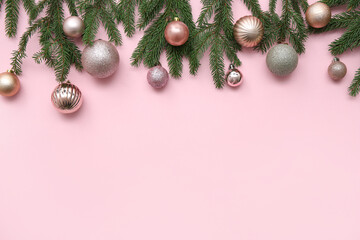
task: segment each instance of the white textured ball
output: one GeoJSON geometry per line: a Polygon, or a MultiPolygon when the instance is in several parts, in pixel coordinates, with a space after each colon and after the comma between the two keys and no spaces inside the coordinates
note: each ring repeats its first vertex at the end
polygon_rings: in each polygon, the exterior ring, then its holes
{"type": "Polygon", "coordinates": [[[266,60],[267,65],[270,71],[274,74],[278,76],[285,76],[291,74],[296,68],[298,64],[298,55],[294,49],[294,48],[290,46],[287,44],[279,44],[275,46],[268,52],[266,60]]]}
{"type": "Polygon", "coordinates": [[[87,46],[84,50],[82,56],[82,63],[85,70],[91,75],[97,78],[106,78],[114,74],[117,70],[119,66],[120,58],[119,54],[116,48],[112,43],[102,40],[96,40],[92,46],[87,46]]]}
{"type": "Polygon", "coordinates": [[[78,38],[82,36],[84,32],[85,28],[85,25],[83,21],[80,17],[76,16],[73,16],[66,18],[63,24],[63,30],[66,36],[73,38],[78,38]]]}

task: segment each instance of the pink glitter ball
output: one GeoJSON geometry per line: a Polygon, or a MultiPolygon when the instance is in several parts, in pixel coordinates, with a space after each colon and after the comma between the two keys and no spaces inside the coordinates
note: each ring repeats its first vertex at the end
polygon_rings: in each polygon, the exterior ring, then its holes
{"type": "Polygon", "coordinates": [[[147,76],[148,82],[153,88],[158,89],[164,88],[166,86],[169,79],[169,75],[166,69],[165,69],[161,66],[156,66],[152,68],[151,68],[148,73],[147,76]]]}

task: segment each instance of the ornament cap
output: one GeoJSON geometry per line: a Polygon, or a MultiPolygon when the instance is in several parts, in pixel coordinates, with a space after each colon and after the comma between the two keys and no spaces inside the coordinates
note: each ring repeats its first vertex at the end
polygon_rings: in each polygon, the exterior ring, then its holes
{"type": "Polygon", "coordinates": [[[174,21],[180,21],[180,18],[178,17],[174,17],[174,21]]]}
{"type": "Polygon", "coordinates": [[[229,66],[229,70],[234,70],[235,69],[235,65],[234,64],[230,64],[229,66]]]}
{"type": "Polygon", "coordinates": [[[333,60],[333,62],[339,62],[341,60],[337,57],[334,57],[333,60]]]}

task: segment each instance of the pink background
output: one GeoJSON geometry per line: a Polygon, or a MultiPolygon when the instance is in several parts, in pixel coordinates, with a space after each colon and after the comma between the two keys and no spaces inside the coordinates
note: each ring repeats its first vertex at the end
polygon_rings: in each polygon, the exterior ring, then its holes
{"type": "MultiPolygon", "coordinates": [[[[165,91],[155,92],[146,82],[147,69],[130,67],[129,58],[142,34],[138,32],[133,39],[124,38],[124,45],[118,48],[122,59],[120,69],[112,79],[104,81],[94,79],[87,74],[72,71],[69,78],[83,91],[85,102],[80,112],[72,116],[59,115],[51,105],[50,95],[56,84],[53,73],[43,65],[36,65],[30,57],[24,63],[24,73],[21,77],[22,91],[13,99],[0,98],[0,240],[145,240],[196,240],[305,240],[360,240],[360,99],[347,96],[347,89],[360,62],[358,50],[340,57],[348,66],[349,74],[341,83],[334,83],[327,77],[327,68],[333,58],[327,51],[330,41],[341,35],[341,31],[311,37],[307,43],[307,53],[301,56],[297,70],[287,79],[279,80],[267,71],[265,56],[248,49],[238,54],[243,61],[242,71],[246,82],[238,89],[216,90],[213,85],[206,55],[202,60],[202,66],[197,77],[189,76],[187,61],[182,80],[171,80],[165,91]]],[[[12,50],[16,48],[18,39],[7,39],[4,34],[4,13],[2,8],[0,43],[1,56],[0,61],[1,71],[7,70],[12,50]]],[[[236,19],[249,13],[240,1],[235,1],[234,10],[236,19]]],[[[196,0],[192,2],[195,19],[200,12],[201,4],[196,0]]],[[[29,55],[38,50],[36,37],[30,42],[29,55]]],[[[23,33],[28,19],[22,14],[19,33],[23,33]]],[[[107,39],[102,30],[98,38],[107,39]]],[[[260,1],[265,8],[268,1],[260,1]]]]}

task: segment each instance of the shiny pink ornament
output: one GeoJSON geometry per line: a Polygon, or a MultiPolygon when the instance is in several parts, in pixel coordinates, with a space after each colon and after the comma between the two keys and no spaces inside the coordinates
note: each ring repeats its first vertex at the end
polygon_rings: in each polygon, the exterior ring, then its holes
{"type": "Polygon", "coordinates": [[[75,112],[79,110],[82,105],[83,101],[82,93],[81,92],[78,87],[77,87],[69,82],[65,83],[62,83],[57,86],[53,92],[51,98],[51,100],[55,108],[61,113],[66,114],[70,114],[75,112]]]}
{"type": "Polygon", "coordinates": [[[243,82],[243,78],[242,74],[239,70],[235,68],[235,66],[231,64],[229,68],[229,70],[227,74],[226,75],[225,80],[226,78],[226,83],[231,87],[236,87],[240,86],[243,82]]]}
{"type": "Polygon", "coordinates": [[[165,69],[161,66],[156,66],[152,68],[148,71],[147,78],[148,82],[153,88],[158,89],[164,88],[167,84],[169,79],[169,75],[166,69],[165,69]]]}
{"type": "Polygon", "coordinates": [[[176,19],[168,24],[165,30],[165,38],[168,43],[174,46],[180,46],[186,43],[189,37],[189,30],[187,26],[187,25],[180,21],[179,20],[177,17],[176,19]]]}

